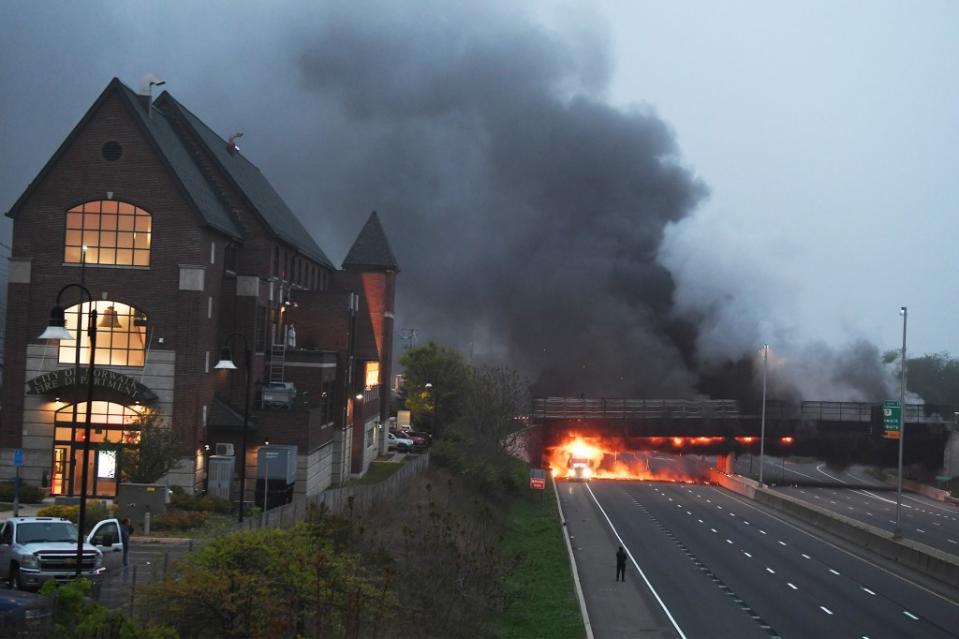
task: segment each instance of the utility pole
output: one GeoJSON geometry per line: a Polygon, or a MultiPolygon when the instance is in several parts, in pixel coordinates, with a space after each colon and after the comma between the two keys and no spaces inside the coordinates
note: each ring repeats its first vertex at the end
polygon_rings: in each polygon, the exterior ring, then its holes
{"type": "Polygon", "coordinates": [[[766,411],[767,378],[768,360],[768,344],[763,344],[763,386],[762,405],[761,428],[760,453],[759,484],[763,486],[764,466],[764,451],[765,433],[766,411]]]}
{"type": "Polygon", "coordinates": [[[410,328],[408,329],[401,329],[400,334],[402,339],[406,341],[406,345],[405,349],[408,350],[416,347],[417,328],[410,328]]]}

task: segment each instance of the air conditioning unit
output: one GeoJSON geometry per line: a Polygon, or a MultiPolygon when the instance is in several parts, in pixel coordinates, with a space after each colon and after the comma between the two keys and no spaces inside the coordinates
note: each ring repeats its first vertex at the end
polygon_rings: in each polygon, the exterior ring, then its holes
{"type": "Polygon", "coordinates": [[[221,456],[235,456],[233,443],[215,443],[215,454],[221,456]]]}

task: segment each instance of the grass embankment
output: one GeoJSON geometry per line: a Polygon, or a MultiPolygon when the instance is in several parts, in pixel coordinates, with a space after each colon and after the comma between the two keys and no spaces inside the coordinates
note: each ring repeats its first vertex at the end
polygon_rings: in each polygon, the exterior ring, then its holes
{"type": "Polygon", "coordinates": [[[515,639],[535,637],[566,638],[581,638],[586,634],[574,589],[568,554],[564,541],[552,486],[548,484],[545,491],[523,495],[515,499],[510,509],[508,526],[504,539],[504,552],[521,555],[523,559],[505,582],[507,607],[497,627],[497,636],[504,639],[515,639]]]}
{"type": "Polygon", "coordinates": [[[382,461],[372,461],[366,474],[361,478],[350,482],[349,485],[355,486],[358,485],[368,485],[380,483],[398,471],[405,464],[409,457],[400,462],[382,461]]]}

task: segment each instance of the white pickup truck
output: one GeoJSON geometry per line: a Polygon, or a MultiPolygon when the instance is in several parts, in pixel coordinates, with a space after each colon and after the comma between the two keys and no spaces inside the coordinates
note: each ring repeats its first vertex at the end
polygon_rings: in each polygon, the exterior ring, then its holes
{"type": "MultiPolygon", "coordinates": [[[[68,581],[76,576],[77,528],[71,521],[62,518],[46,517],[13,517],[6,520],[0,532],[0,579],[5,580],[13,590],[36,590],[47,580],[68,581]]],[[[122,545],[119,522],[115,519],[107,519],[95,525],[85,540],[82,553],[81,574],[92,581],[97,589],[105,571],[109,568],[118,569],[122,563],[122,545]]]]}

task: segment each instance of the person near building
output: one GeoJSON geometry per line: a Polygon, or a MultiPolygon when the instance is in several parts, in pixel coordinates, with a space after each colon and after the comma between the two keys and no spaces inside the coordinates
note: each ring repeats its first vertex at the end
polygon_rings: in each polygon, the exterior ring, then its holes
{"type": "Polygon", "coordinates": [[[130,538],[134,532],[134,528],[131,523],[129,518],[124,518],[121,522],[120,531],[123,550],[123,565],[125,568],[128,564],[128,555],[130,543],[130,538]]]}

